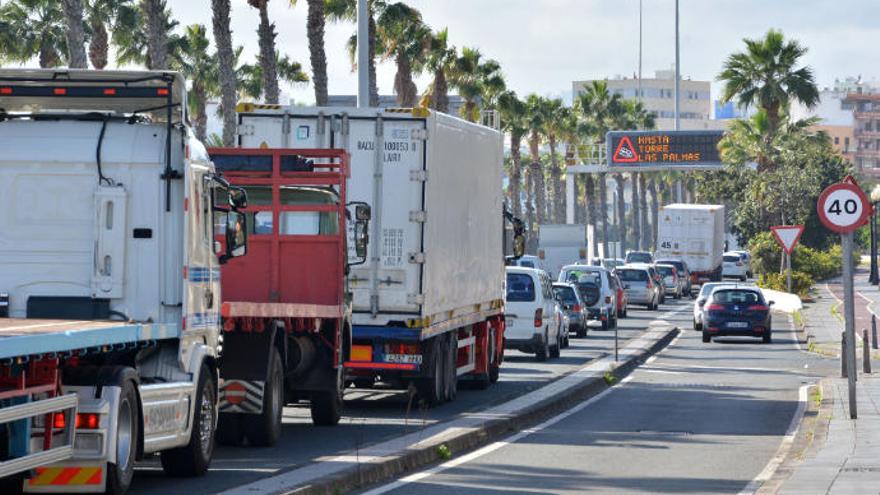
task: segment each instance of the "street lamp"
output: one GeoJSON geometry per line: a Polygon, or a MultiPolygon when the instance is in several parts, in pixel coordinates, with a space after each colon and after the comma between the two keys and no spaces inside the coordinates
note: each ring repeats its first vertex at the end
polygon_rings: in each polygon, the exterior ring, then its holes
{"type": "Polygon", "coordinates": [[[880,284],[880,274],[878,274],[878,267],[877,224],[877,209],[880,202],[880,185],[876,185],[872,190],[870,196],[873,208],[870,220],[870,231],[871,241],[870,252],[871,256],[870,269],[870,275],[869,279],[870,283],[876,285],[880,284]]]}

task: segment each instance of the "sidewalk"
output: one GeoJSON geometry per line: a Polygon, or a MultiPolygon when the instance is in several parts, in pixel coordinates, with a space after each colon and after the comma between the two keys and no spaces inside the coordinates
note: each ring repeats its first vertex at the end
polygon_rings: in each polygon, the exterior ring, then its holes
{"type": "Polygon", "coordinates": [[[856,495],[880,493],[880,376],[860,374],[857,386],[858,420],[850,420],[847,393],[847,380],[838,378],[827,380],[823,388],[827,398],[833,401],[830,411],[821,411],[820,414],[830,414],[830,418],[826,440],[817,452],[813,452],[800,464],[778,493],[787,495],[836,494],[856,495]]]}
{"type": "MultiPolygon", "coordinates": [[[[843,314],[843,287],[839,277],[817,285],[814,290],[814,302],[805,306],[804,313],[807,334],[810,338],[810,350],[826,356],[839,357],[841,333],[844,329],[843,314]]],[[[872,314],[880,315],[880,289],[868,283],[868,269],[858,268],[855,274],[855,311],[857,344],[860,353],[862,330],[868,330],[869,342],[871,338],[871,322],[872,314]]],[[[880,353],[873,351],[874,360],[880,358],[880,353]]]]}

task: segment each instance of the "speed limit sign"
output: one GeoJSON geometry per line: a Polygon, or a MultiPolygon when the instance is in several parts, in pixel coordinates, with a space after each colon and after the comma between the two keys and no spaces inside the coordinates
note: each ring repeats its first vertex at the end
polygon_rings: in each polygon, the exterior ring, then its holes
{"type": "Polygon", "coordinates": [[[830,186],[823,191],[818,200],[817,204],[818,214],[821,221],[828,229],[840,233],[848,233],[856,230],[867,223],[868,218],[871,213],[871,206],[867,197],[852,177],[848,176],[843,182],[830,186]]]}

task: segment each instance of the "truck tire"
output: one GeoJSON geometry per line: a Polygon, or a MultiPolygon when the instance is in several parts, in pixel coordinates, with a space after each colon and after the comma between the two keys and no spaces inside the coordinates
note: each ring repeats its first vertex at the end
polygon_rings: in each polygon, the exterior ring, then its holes
{"type": "Polygon", "coordinates": [[[243,414],[239,413],[220,413],[217,430],[215,436],[216,440],[220,445],[237,447],[242,445],[244,438],[244,430],[242,426],[242,418],[243,414]]]}
{"type": "Polygon", "coordinates": [[[216,389],[214,383],[214,378],[209,367],[203,364],[200,369],[194,406],[196,409],[194,413],[191,434],[188,444],[182,447],[162,451],[160,455],[162,467],[166,474],[171,476],[186,477],[199,476],[206,472],[212,459],[214,444],[214,420],[217,413],[216,408],[216,389]]]}
{"type": "Polygon", "coordinates": [[[458,347],[457,331],[451,331],[447,340],[447,354],[445,362],[446,364],[446,378],[444,398],[448,401],[456,400],[458,387],[457,362],[458,347]]]}
{"type": "Polygon", "coordinates": [[[263,391],[262,410],[261,414],[246,414],[242,416],[243,430],[251,445],[259,447],[270,447],[276,444],[281,435],[281,431],[284,400],[284,378],[282,362],[278,349],[273,346],[269,358],[267,377],[263,391]]]}
{"type": "Polygon", "coordinates": [[[314,425],[319,426],[334,426],[338,424],[341,418],[344,405],[343,396],[343,387],[342,372],[341,368],[336,372],[338,373],[335,390],[325,390],[312,392],[311,396],[310,409],[311,417],[314,425]]]}
{"type": "MultiPolygon", "coordinates": [[[[496,330],[494,328],[490,334],[491,343],[490,346],[489,358],[491,359],[491,363],[489,367],[489,380],[492,385],[499,380],[500,374],[501,357],[497,355],[499,351],[495,343],[497,338],[496,330]]],[[[503,344],[501,348],[503,351],[503,344]]]]}
{"type": "Polygon", "coordinates": [[[419,397],[426,405],[431,406],[439,405],[443,402],[444,392],[444,373],[445,369],[444,360],[445,348],[439,337],[435,337],[430,340],[431,348],[429,363],[429,376],[425,376],[417,379],[416,386],[419,397]]]}
{"type": "Polygon", "coordinates": [[[138,398],[133,380],[124,379],[118,385],[121,389],[117,412],[116,451],[116,462],[107,464],[106,493],[114,495],[123,495],[129,488],[133,478],[135,461],[140,430],[140,421],[138,411],[138,398]]]}

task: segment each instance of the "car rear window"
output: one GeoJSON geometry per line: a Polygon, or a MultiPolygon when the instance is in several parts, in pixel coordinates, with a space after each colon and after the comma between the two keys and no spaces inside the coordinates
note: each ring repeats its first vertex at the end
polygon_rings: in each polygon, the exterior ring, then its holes
{"type": "Polygon", "coordinates": [[[578,283],[577,287],[582,299],[584,300],[585,305],[590,306],[595,305],[599,300],[600,292],[598,286],[592,283],[578,283]]]}
{"type": "Polygon", "coordinates": [[[647,272],[643,270],[627,269],[618,269],[618,275],[622,282],[639,281],[648,281],[648,276],[647,272]]]}
{"type": "Polygon", "coordinates": [[[572,287],[560,286],[554,286],[553,290],[558,300],[559,300],[566,304],[573,305],[578,303],[576,295],[574,290],[572,287]]]}
{"type": "Polygon", "coordinates": [[[646,253],[631,253],[627,255],[627,262],[632,263],[648,263],[652,262],[652,258],[650,254],[646,253]]]}
{"type": "Polygon", "coordinates": [[[673,268],[660,266],[661,267],[657,267],[657,270],[664,276],[669,276],[673,275],[673,268]]]}
{"type": "Polygon", "coordinates": [[[713,292],[712,299],[714,303],[723,304],[752,304],[763,303],[761,296],[757,292],[740,290],[720,290],[713,292]]]}
{"type": "Polygon", "coordinates": [[[680,272],[684,270],[684,265],[683,263],[679,261],[665,260],[661,260],[657,263],[671,265],[673,266],[680,272]]]}
{"type": "Polygon", "coordinates": [[[533,262],[529,261],[521,261],[520,260],[519,265],[523,267],[533,268],[535,267],[533,262]]]}
{"type": "Polygon", "coordinates": [[[728,262],[736,262],[740,261],[740,257],[735,255],[724,255],[723,257],[723,261],[728,262]]]}
{"type": "Polygon", "coordinates": [[[536,292],[534,282],[530,275],[519,273],[507,273],[507,295],[506,300],[509,302],[528,302],[535,301],[536,292]]]}

